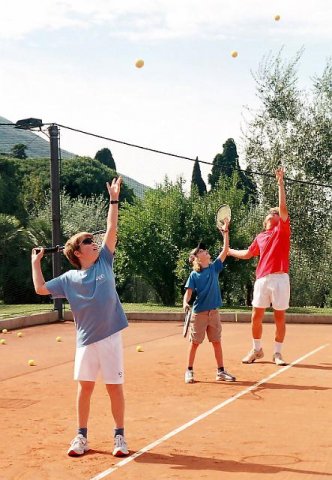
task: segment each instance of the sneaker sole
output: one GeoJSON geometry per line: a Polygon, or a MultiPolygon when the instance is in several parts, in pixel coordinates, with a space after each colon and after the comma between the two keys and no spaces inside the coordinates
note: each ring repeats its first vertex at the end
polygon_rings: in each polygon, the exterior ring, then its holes
{"type": "Polygon", "coordinates": [[[255,362],[257,360],[259,360],[263,358],[264,356],[263,354],[262,356],[255,358],[254,359],[250,361],[246,361],[242,360],[242,363],[245,364],[251,364],[255,362]]]}
{"type": "Polygon", "coordinates": [[[220,382],[223,381],[230,383],[232,383],[236,381],[236,379],[224,379],[217,377],[216,376],[216,381],[220,382]]]}
{"type": "Polygon", "coordinates": [[[88,450],[87,450],[82,453],[78,453],[72,450],[71,450],[67,452],[67,455],[71,457],[79,457],[84,455],[88,450]]]}
{"type": "Polygon", "coordinates": [[[125,453],[126,452],[120,451],[116,451],[118,452],[113,452],[113,456],[118,457],[123,457],[129,455],[129,451],[125,453]]]}

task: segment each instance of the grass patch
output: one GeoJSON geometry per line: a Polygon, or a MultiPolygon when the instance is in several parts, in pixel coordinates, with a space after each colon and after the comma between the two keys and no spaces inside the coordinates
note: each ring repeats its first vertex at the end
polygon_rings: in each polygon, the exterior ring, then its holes
{"type": "MultiPolygon", "coordinates": [[[[27,315],[46,312],[55,310],[53,304],[29,304],[7,305],[0,303],[0,321],[17,316],[27,315]]],[[[173,312],[177,313],[183,311],[182,306],[180,304],[173,307],[167,307],[157,304],[149,303],[145,304],[129,303],[122,303],[125,312],[166,312],[173,312]]],[[[308,314],[315,315],[332,315],[332,308],[300,307],[292,307],[286,312],[291,313],[295,313],[304,315],[308,314]]],[[[251,307],[229,307],[225,306],[220,310],[224,312],[251,312],[251,307]]],[[[66,310],[70,310],[69,306],[66,302],[65,307],[66,310]]],[[[266,311],[272,311],[270,308],[266,311]]]]}

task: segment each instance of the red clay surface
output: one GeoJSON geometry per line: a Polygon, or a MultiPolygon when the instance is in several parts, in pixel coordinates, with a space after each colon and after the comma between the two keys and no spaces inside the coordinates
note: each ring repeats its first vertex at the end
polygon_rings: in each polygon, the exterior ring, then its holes
{"type": "Polygon", "coordinates": [[[123,465],[120,459],[112,458],[113,421],[105,388],[99,380],[93,393],[89,432],[90,452],[81,458],[69,458],[66,453],[70,441],[76,433],[76,416],[75,409],[76,383],[72,380],[75,343],[75,332],[73,322],[25,328],[21,339],[15,330],[0,336],[6,339],[6,345],[0,345],[0,411],[1,417],[0,480],[87,480],[92,478],[161,480],[184,479],[217,479],[236,480],[249,479],[316,480],[332,478],[332,379],[331,325],[288,325],[284,354],[289,362],[293,362],[318,348],[324,346],[290,368],[276,367],[271,361],[274,325],[264,325],[263,344],[266,358],[252,365],[241,365],[241,359],[251,345],[249,324],[223,324],[223,343],[225,367],[238,378],[234,384],[215,382],[215,365],[211,346],[205,341],[198,351],[195,368],[196,384],[185,385],[183,378],[186,365],[187,343],[182,336],[182,326],[177,322],[153,323],[131,323],[124,333],[126,376],[126,435],[131,454],[142,449],[214,407],[241,393],[260,380],[267,379],[262,384],[181,431],[123,465]],[[108,475],[99,475],[117,465],[121,465],[108,475]],[[135,347],[141,344],[145,351],[138,354],[135,347]],[[36,360],[36,367],[28,366],[28,359],[36,360]],[[56,342],[56,336],[62,336],[62,342],[56,342]],[[276,371],[279,375],[269,378],[276,371]]]}

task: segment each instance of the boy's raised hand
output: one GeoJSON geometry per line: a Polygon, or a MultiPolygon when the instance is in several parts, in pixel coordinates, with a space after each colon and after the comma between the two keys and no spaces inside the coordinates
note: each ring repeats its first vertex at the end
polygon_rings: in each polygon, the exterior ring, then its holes
{"type": "Polygon", "coordinates": [[[119,199],[120,189],[122,181],[122,177],[120,176],[116,178],[113,178],[111,185],[108,181],[106,185],[107,186],[108,192],[111,200],[117,200],[119,199]]]}
{"type": "Polygon", "coordinates": [[[285,170],[284,167],[280,166],[281,167],[278,167],[275,173],[278,184],[280,184],[280,182],[283,182],[285,170]]]}

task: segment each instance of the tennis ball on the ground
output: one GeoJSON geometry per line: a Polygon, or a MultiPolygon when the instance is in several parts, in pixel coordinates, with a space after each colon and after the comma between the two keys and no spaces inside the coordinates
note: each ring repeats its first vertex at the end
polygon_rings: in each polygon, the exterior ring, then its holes
{"type": "Polygon", "coordinates": [[[144,60],[142,59],[138,59],[137,61],[136,59],[135,66],[138,68],[142,68],[144,65],[144,60]]]}
{"type": "Polygon", "coordinates": [[[281,15],[275,15],[274,19],[276,20],[274,21],[279,21],[281,17],[279,16],[281,15]]]}
{"type": "Polygon", "coordinates": [[[61,342],[62,340],[61,336],[57,336],[56,339],[57,342],[61,342]]]}
{"type": "Polygon", "coordinates": [[[6,340],[4,339],[0,339],[0,344],[5,345],[6,344],[6,340]]]}
{"type": "Polygon", "coordinates": [[[2,332],[3,334],[7,334],[8,332],[8,330],[7,329],[3,329],[2,332]]]}
{"type": "Polygon", "coordinates": [[[231,56],[234,58],[236,58],[238,56],[238,52],[234,50],[234,51],[231,52],[231,56]]]}
{"type": "Polygon", "coordinates": [[[35,366],[36,364],[34,360],[32,359],[31,358],[28,362],[28,365],[31,366],[35,366]]]}
{"type": "Polygon", "coordinates": [[[17,335],[18,337],[22,337],[23,335],[23,333],[22,332],[18,332],[17,335]]]}
{"type": "Polygon", "coordinates": [[[138,352],[143,352],[144,351],[141,345],[137,345],[136,350],[138,352]]]}

